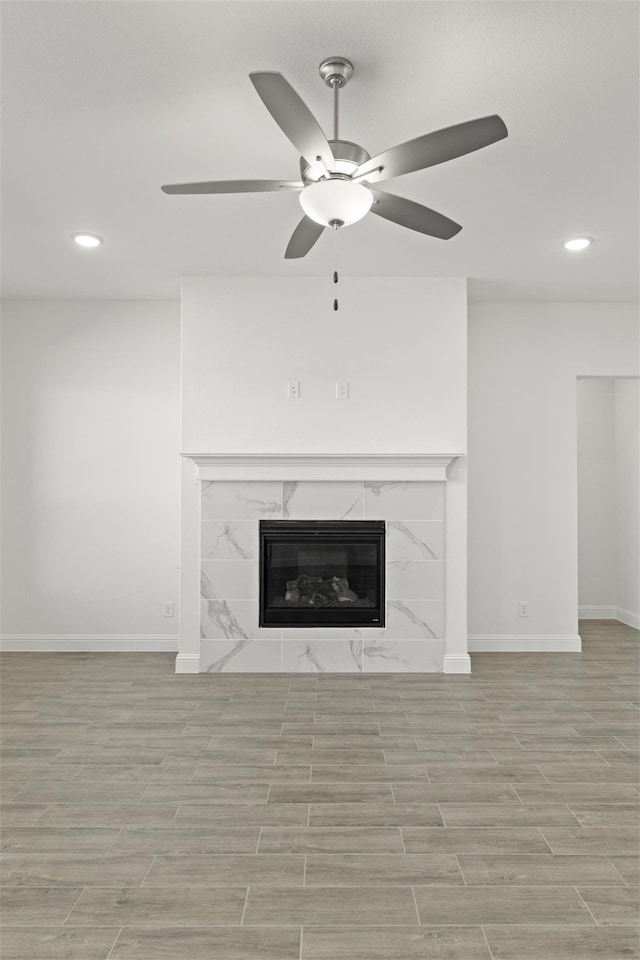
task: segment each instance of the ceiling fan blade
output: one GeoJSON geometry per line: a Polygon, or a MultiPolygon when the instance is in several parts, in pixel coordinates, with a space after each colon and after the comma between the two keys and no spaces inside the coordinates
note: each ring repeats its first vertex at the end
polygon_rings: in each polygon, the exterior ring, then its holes
{"type": "Polygon", "coordinates": [[[265,105],[278,125],[308,163],[314,163],[319,156],[329,171],[334,167],[334,156],[326,137],[310,110],[281,73],[264,71],[249,74],[250,79],[265,105]]]}
{"type": "Polygon", "coordinates": [[[317,223],[309,218],[304,216],[294,231],[291,237],[285,253],[285,258],[290,259],[301,258],[305,256],[317,241],[325,228],[323,225],[317,223]]]}
{"type": "Polygon", "coordinates": [[[374,203],[371,208],[371,212],[386,219],[418,232],[441,239],[449,239],[457,234],[463,227],[447,217],[429,208],[408,199],[373,189],[374,203]]]}
{"type": "Polygon", "coordinates": [[[299,190],[303,189],[303,183],[298,181],[264,180],[230,180],[180,184],[164,185],[160,189],[167,194],[215,194],[299,190]]]}
{"type": "Polygon", "coordinates": [[[358,169],[357,176],[362,177],[369,174],[366,178],[373,182],[398,176],[432,166],[478,150],[508,136],[507,128],[499,115],[492,115],[452,126],[424,135],[391,148],[381,153],[362,164],[358,169]]]}

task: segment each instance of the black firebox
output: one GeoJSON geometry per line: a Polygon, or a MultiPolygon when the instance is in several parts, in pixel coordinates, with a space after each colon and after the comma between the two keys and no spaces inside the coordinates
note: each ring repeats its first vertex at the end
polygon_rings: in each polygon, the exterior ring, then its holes
{"type": "Polygon", "coordinates": [[[285,521],[260,521],[260,627],[337,627],[384,626],[385,594],[385,521],[285,521]]]}

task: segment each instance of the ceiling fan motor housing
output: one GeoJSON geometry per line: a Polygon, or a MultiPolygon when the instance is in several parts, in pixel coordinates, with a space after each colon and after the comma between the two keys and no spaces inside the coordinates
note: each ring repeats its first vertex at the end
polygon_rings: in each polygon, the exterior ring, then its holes
{"type": "MultiPolygon", "coordinates": [[[[352,176],[360,165],[370,159],[369,153],[360,146],[350,141],[338,140],[328,140],[336,162],[335,169],[330,173],[352,176]]],[[[305,185],[316,182],[327,174],[321,164],[310,164],[301,156],[300,161],[301,177],[305,185]]]]}

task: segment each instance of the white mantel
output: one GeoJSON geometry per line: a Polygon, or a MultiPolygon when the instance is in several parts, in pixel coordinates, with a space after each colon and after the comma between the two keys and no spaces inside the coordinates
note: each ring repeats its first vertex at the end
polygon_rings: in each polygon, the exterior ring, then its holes
{"type": "Polygon", "coordinates": [[[394,454],[348,454],[336,453],[320,454],[262,453],[182,453],[183,457],[192,461],[197,466],[199,479],[203,481],[224,480],[336,481],[365,480],[376,482],[440,481],[447,480],[447,471],[451,464],[463,454],[455,453],[394,454]]]}
{"type": "MultiPolygon", "coordinates": [[[[322,483],[350,486],[357,484],[389,486],[434,483],[444,487],[444,550],[446,569],[444,592],[445,632],[441,648],[441,668],[446,673],[470,674],[470,660],[467,648],[466,601],[466,457],[459,452],[394,454],[294,453],[185,453],[183,457],[182,478],[181,619],[180,650],[176,662],[176,672],[195,673],[208,667],[201,660],[202,631],[200,612],[201,589],[202,486],[218,482],[228,485],[235,483],[280,484],[294,487],[322,483]]],[[[259,649],[266,652],[268,644],[278,641],[263,640],[259,649]]],[[[234,633],[239,647],[243,646],[242,633],[234,633]]],[[[293,641],[283,639],[283,649],[293,641]]]]}

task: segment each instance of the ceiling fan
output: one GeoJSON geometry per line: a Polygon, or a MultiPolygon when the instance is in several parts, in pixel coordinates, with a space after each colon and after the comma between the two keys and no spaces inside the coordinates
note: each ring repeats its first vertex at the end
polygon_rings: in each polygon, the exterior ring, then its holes
{"type": "Polygon", "coordinates": [[[344,58],[335,56],[323,60],[319,68],[321,77],[334,92],[334,137],[329,141],[308,108],[283,75],[277,72],[253,72],[249,76],[258,94],[275,121],[300,153],[301,181],[265,180],[234,180],[166,185],[161,188],[166,194],[211,194],[280,191],[299,191],[304,215],[286,247],[285,259],[303,258],[314,245],[326,227],[338,228],[360,220],[370,211],[376,215],[432,237],[448,240],[462,230],[461,225],[434,210],[410,200],[375,188],[379,181],[426,168],[475,151],[506,137],[509,133],[503,121],[497,114],[462,123],[426,134],[386,150],[373,157],[360,145],[339,138],[339,93],[353,75],[353,65],[344,58]]]}

